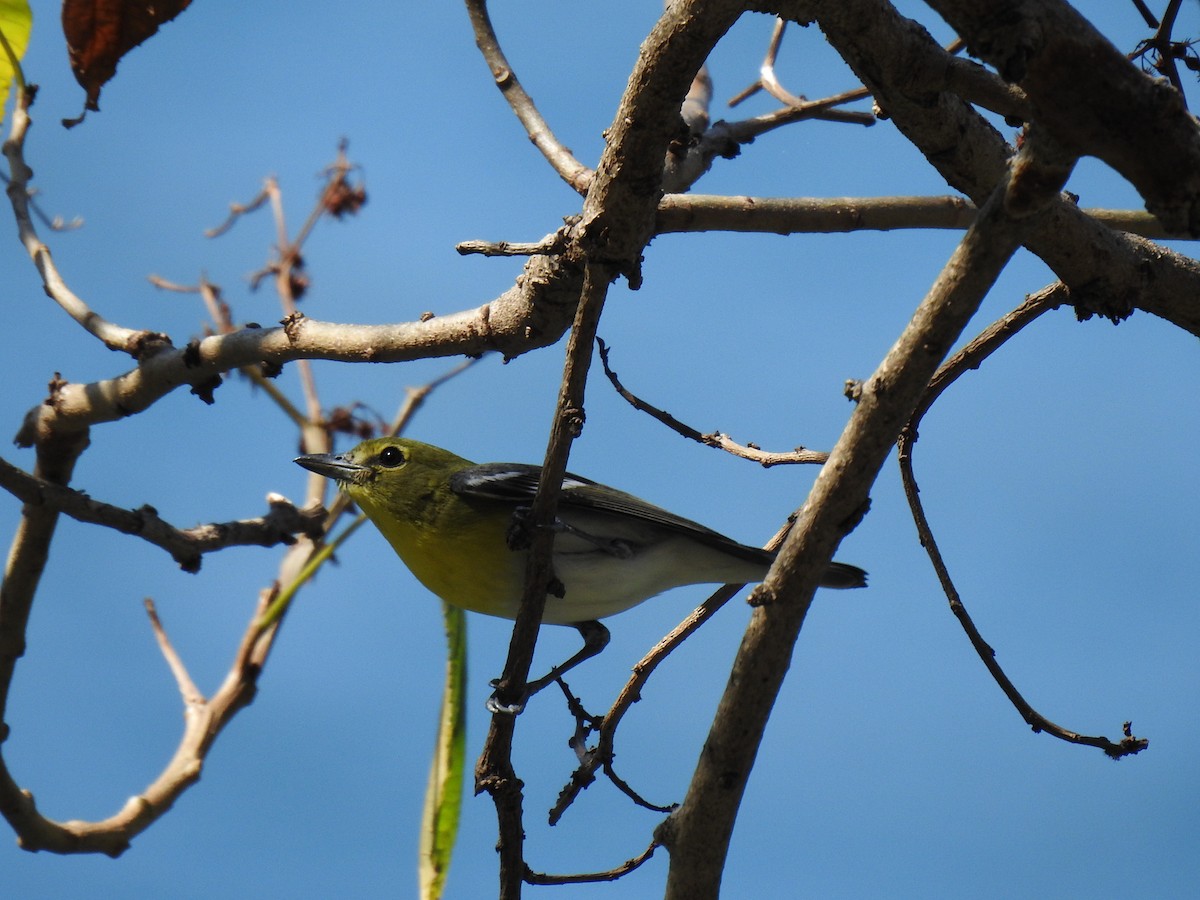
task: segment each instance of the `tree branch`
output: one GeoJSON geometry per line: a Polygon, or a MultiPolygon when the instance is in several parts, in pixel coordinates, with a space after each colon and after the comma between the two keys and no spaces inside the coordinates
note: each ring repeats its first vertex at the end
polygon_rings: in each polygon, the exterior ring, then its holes
{"type": "Polygon", "coordinates": [[[586,195],[595,173],[576,159],[570,150],[559,141],[519,81],[501,48],[488,13],[486,0],[467,0],[467,8],[476,37],[476,43],[489,67],[496,84],[533,142],[564,181],[580,194],[586,195]]]}
{"type": "MultiPolygon", "coordinates": [[[[544,526],[551,524],[571,442],[582,426],[584,388],[597,326],[609,283],[623,273],[635,289],[640,283],[640,254],[651,237],[668,147],[678,131],[680,105],[710,50],[741,13],[741,4],[727,0],[685,0],[669,5],[643,44],[628,86],[606,136],[607,144],[588,192],[579,228],[580,246],[587,261],[539,488],[528,520],[533,530],[526,572],[526,590],[514,630],[505,671],[496,690],[498,699],[513,702],[527,679],[536,634],[551,578],[552,531],[544,526]]],[[[521,784],[511,766],[511,746],[516,717],[502,713],[494,715],[488,739],[476,769],[476,787],[492,793],[500,826],[500,897],[518,898],[525,871],[521,817],[521,784]]]]}
{"type": "Polygon", "coordinates": [[[323,531],[325,510],[319,507],[300,510],[285,498],[274,494],[268,495],[269,511],[261,517],[180,529],[163,520],[152,506],[145,505],[133,511],[93,499],[82,492],[50,482],[27,473],[0,458],[0,486],[29,507],[40,507],[67,515],[77,521],[104,526],[128,534],[135,535],[168,552],[184,571],[197,572],[203,555],[230,546],[257,546],[268,547],[296,542],[294,535],[300,534],[316,539],[323,531]]]}
{"type": "Polygon", "coordinates": [[[381,325],[351,325],[322,322],[297,314],[276,329],[245,328],[234,333],[208,336],[180,349],[167,349],[120,376],[91,384],[59,384],[51,398],[29,412],[15,440],[22,446],[33,445],[61,431],[72,431],[139,413],[178,387],[210,384],[216,376],[243,366],[267,363],[279,365],[298,359],[326,359],[357,362],[394,362],[454,355],[477,355],[494,349],[511,358],[558,341],[567,326],[580,283],[581,270],[566,256],[553,258],[538,256],[530,260],[517,284],[494,301],[479,308],[416,322],[381,325]]]}
{"type": "MultiPolygon", "coordinates": [[[[155,635],[177,682],[184,705],[185,730],[175,753],[155,780],[137,795],[130,798],[119,811],[105,820],[57,822],[40,814],[29,792],[20,790],[0,761],[0,810],[17,833],[21,848],[32,851],[46,850],[58,853],[101,853],[114,857],[121,855],[135,837],[171,809],[175,801],[199,779],[208,750],[229,721],[255,698],[257,679],[278,629],[278,622],[264,628],[256,624],[274,594],[272,590],[263,591],[226,678],[214,696],[207,700],[199,693],[163,631],[152,603],[147,600],[147,609],[155,635]]],[[[282,571],[287,573],[313,550],[310,541],[290,550],[282,571]]]]}
{"type": "Polygon", "coordinates": [[[1159,218],[1167,229],[1200,235],[1200,127],[1188,112],[1179,92],[1167,82],[1147,77],[1070,5],[1060,0],[930,0],[930,5],[950,23],[967,42],[973,52],[995,67],[1005,80],[1021,85],[1034,110],[1033,119],[1076,155],[1095,155],[1128,179],[1145,199],[1148,210],[1159,218]]]}
{"type": "Polygon", "coordinates": [[[765,467],[786,464],[824,463],[828,458],[828,453],[799,447],[791,451],[783,452],[764,451],[755,444],[742,445],[735,442],[725,434],[719,432],[703,433],[695,429],[666,412],[648,403],[625,388],[609,365],[608,356],[609,349],[601,339],[597,338],[601,363],[605,374],[619,395],[635,408],[646,413],[680,435],[709,447],[723,450],[735,456],[756,462],[765,467]]]}
{"type": "Polygon", "coordinates": [[[670,898],[717,898],[733,823],[766,725],[818,581],[843,535],[855,525],[867,508],[869,491],[896,438],[933,373],[1020,242],[1020,227],[1005,209],[1004,199],[1011,184],[1007,179],[997,187],[899,339],[862,389],[859,404],[812,488],[792,530],[765,581],[750,595],[754,610],[683,803],[659,829],[657,836],[672,853],[666,896],[670,898]]]}
{"type": "MultiPolygon", "coordinates": [[[[607,712],[602,715],[597,745],[581,754],[580,763],[567,786],[561,791],[549,817],[550,824],[555,825],[584,788],[594,781],[595,771],[600,767],[619,789],[640,805],[650,807],[642,798],[635,796],[613,770],[614,748],[617,729],[632,705],[641,699],[641,691],[659,665],[679,646],[743,589],[746,585],[724,585],[714,592],[666,635],[633,666],[632,673],[607,712]]],[[[794,522],[790,518],[765,545],[764,549],[774,552],[781,547],[794,522]]]]}
{"type": "Polygon", "coordinates": [[[14,106],[9,137],[3,144],[3,152],[8,161],[10,170],[7,193],[15,215],[19,238],[40,274],[45,291],[71,318],[110,349],[127,353],[139,359],[148,357],[171,344],[165,335],[147,331],[130,329],[110,322],[93,310],[67,286],[52,258],[49,249],[38,236],[31,213],[31,190],[28,184],[34,173],[24,160],[24,144],[31,122],[28,112],[28,96],[22,89],[14,106]]]}
{"type": "MultiPolygon", "coordinates": [[[[667,194],[660,203],[656,229],[659,234],[710,231],[781,234],[812,233],[840,233],[910,229],[965,230],[975,219],[977,210],[972,202],[960,196],[926,196],[811,198],[801,197],[787,198],[685,194],[667,194]]],[[[1186,235],[1168,233],[1157,218],[1144,211],[1088,208],[1081,213],[1111,229],[1153,239],[1180,238],[1186,235]]]]}
{"type": "Polygon", "coordinates": [[[1064,741],[1100,748],[1113,759],[1140,752],[1148,746],[1148,740],[1134,737],[1126,727],[1126,735],[1118,743],[1104,737],[1083,735],[1056,724],[1034,709],[1018,690],[997,661],[995,651],[984,639],[969,614],[951,578],[921,502],[913,468],[912,456],[923,416],[942,393],[962,375],[977,368],[994,352],[1039,316],[1068,302],[1068,293],[1062,284],[1056,284],[1027,298],[1021,306],[989,327],[940,367],[900,435],[898,457],[904,488],[922,544],[928,555],[952,610],[986,668],[1025,721],[1037,732],[1045,732],[1064,741]]]}
{"type": "MultiPolygon", "coordinates": [[[[0,586],[0,751],[10,734],[6,718],[7,704],[17,661],[25,653],[27,627],[33,601],[45,567],[59,514],[53,508],[26,505],[9,551],[0,586]]],[[[49,442],[39,449],[35,475],[45,481],[60,485],[68,484],[76,461],[88,443],[86,432],[79,432],[74,440],[49,442]]],[[[6,762],[0,752],[0,812],[20,835],[25,824],[36,820],[32,796],[21,789],[9,773],[6,762]]]]}
{"type": "MultiPolygon", "coordinates": [[[[584,391],[595,335],[611,275],[609,269],[589,265],[585,274],[584,288],[567,348],[563,379],[538,488],[526,521],[531,536],[526,567],[526,587],[511,638],[506,663],[494,693],[500,703],[516,709],[522,703],[547,595],[555,578],[552,563],[554,532],[552,527],[571,443],[582,429],[584,416],[584,391]]],[[[476,792],[486,791],[493,797],[500,831],[497,846],[500,857],[500,898],[518,898],[527,869],[523,851],[524,833],[521,783],[512,765],[511,754],[517,716],[510,710],[493,713],[489,733],[476,768],[476,792]]]]}
{"type": "MultiPolygon", "coordinates": [[[[1013,150],[991,124],[959,97],[936,89],[937,79],[930,80],[931,61],[945,56],[945,52],[920,25],[899,15],[891,5],[881,0],[842,0],[838,2],[807,2],[803,0],[777,0],[762,5],[766,9],[804,23],[816,17],[828,40],[871,91],[896,127],[920,150],[951,187],[981,204],[1001,177],[1013,150]]],[[[1028,219],[1024,243],[1069,287],[1078,316],[1101,315],[1118,321],[1138,308],[1159,316],[1200,337],[1200,307],[1189,299],[1200,294],[1200,264],[1135,236],[1113,232],[1081,211],[1074,203],[1062,198],[1028,219]]],[[[1089,80],[1091,71],[1084,66],[1071,78],[1089,80]]]]}

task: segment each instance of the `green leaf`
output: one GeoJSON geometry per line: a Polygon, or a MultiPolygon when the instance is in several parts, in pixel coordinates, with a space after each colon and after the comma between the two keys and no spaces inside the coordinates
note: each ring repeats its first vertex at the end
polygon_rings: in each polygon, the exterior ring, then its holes
{"type": "Polygon", "coordinates": [[[27,0],[0,0],[0,122],[2,122],[4,108],[12,82],[15,77],[23,90],[24,79],[20,69],[20,61],[23,57],[27,47],[32,27],[32,14],[27,0]]]}
{"type": "Polygon", "coordinates": [[[465,711],[467,638],[465,613],[459,608],[443,603],[448,653],[442,708],[423,810],[418,867],[420,900],[437,900],[442,896],[458,829],[465,772],[465,711]]]}

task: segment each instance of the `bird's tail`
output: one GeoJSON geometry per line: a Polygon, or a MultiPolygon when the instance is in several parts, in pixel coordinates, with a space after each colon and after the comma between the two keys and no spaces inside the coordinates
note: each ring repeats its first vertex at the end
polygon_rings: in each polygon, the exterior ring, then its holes
{"type": "Polygon", "coordinates": [[[867,573],[861,568],[843,563],[831,562],[825,571],[820,582],[820,586],[828,588],[841,589],[862,588],[867,586],[867,573]]]}

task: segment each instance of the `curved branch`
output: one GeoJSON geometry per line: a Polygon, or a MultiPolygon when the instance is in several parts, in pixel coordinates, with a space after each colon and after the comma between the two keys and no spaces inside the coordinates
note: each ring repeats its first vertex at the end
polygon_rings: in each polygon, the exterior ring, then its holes
{"type": "Polygon", "coordinates": [[[531,140],[564,181],[581,195],[586,194],[595,173],[576,159],[570,150],[557,139],[548,124],[538,111],[532,99],[522,87],[501,48],[488,13],[486,0],[467,0],[466,4],[476,38],[476,42],[488,65],[496,84],[525,129],[531,140]]]}
{"type": "MultiPolygon", "coordinates": [[[[32,851],[45,850],[60,853],[102,853],[116,858],[129,848],[131,840],[171,809],[175,801],[199,779],[209,748],[232,718],[255,698],[257,680],[278,629],[278,622],[264,628],[257,623],[275,591],[263,591],[226,678],[212,699],[205,699],[196,688],[165,635],[151,601],[146,602],[154,634],[175,677],[184,705],[185,730],[175,753],[159,775],[140,793],[130,798],[118,812],[103,820],[58,822],[40,814],[30,793],[19,789],[0,760],[0,810],[18,834],[21,848],[32,851]]],[[[297,567],[312,551],[312,543],[306,541],[289,551],[281,575],[297,567]]]]}
{"type": "MultiPolygon", "coordinates": [[[[51,508],[27,505],[24,509],[9,551],[0,584],[0,750],[10,734],[6,719],[7,704],[17,661],[25,653],[27,627],[33,601],[46,564],[59,513],[51,508]]],[[[68,484],[77,459],[88,444],[86,432],[81,432],[72,439],[50,442],[39,448],[35,474],[45,481],[61,485],[68,484]]],[[[12,778],[0,752],[0,812],[21,835],[21,824],[32,820],[33,800],[12,778]]]]}
{"type": "Polygon", "coordinates": [[[67,286],[53,260],[48,247],[39,237],[32,218],[30,180],[34,175],[24,158],[24,144],[31,122],[27,107],[27,95],[22,90],[13,111],[10,135],[3,145],[3,152],[8,161],[11,175],[7,187],[7,193],[15,215],[19,238],[40,274],[45,292],[76,322],[110,349],[127,353],[137,358],[143,358],[170,346],[170,340],[165,335],[123,327],[110,322],[93,310],[67,286]]]}
{"type": "Polygon", "coordinates": [[[1086,736],[1067,729],[1049,720],[1028,703],[996,660],[995,651],[984,639],[970,616],[951,578],[921,503],[912,463],[912,455],[923,416],[942,393],[962,375],[977,368],[990,355],[1042,314],[1069,302],[1069,293],[1062,284],[1055,284],[1027,298],[1023,304],[989,327],[940,367],[900,435],[898,457],[904,488],[921,542],[928,555],[953,612],[986,668],[1025,721],[1037,732],[1045,732],[1064,741],[1100,748],[1113,759],[1140,752],[1148,746],[1148,741],[1128,733],[1118,743],[1101,736],[1086,736]]]}
{"type": "Polygon", "coordinates": [[[37,444],[59,433],[81,430],[92,424],[114,421],[146,409],[163,396],[185,385],[209,401],[222,373],[244,366],[315,358],[357,362],[393,362],[450,355],[476,355],[495,349],[509,358],[557,342],[569,324],[581,282],[581,270],[567,255],[553,258],[540,256],[530,259],[518,284],[485,306],[440,317],[431,315],[421,321],[386,325],[351,325],[322,322],[298,314],[283,321],[285,326],[267,329],[250,327],[228,334],[211,335],[182,348],[165,350],[116,378],[89,384],[55,383],[50,397],[28,413],[15,441],[22,446],[37,444]]]}
{"type": "MultiPolygon", "coordinates": [[[[786,20],[777,17],[760,70],[760,77],[758,81],[744,89],[728,101],[729,107],[734,107],[761,90],[791,109],[807,108],[810,102],[805,97],[791,93],[783,86],[776,73],[776,61],[786,27],[786,20]]],[[[873,125],[876,120],[871,113],[843,112],[830,109],[816,111],[815,117],[830,121],[851,122],[856,124],[873,125]]],[[[838,102],[849,102],[871,96],[867,90],[860,88],[837,96],[844,98],[838,102]]],[[[788,110],[782,110],[772,115],[779,118],[779,124],[783,124],[788,110]]],[[[830,97],[823,101],[815,101],[819,104],[829,103],[830,97]]],[[[757,117],[761,122],[768,117],[757,117]]]]}
{"type": "Polygon", "coordinates": [[[735,456],[756,462],[765,467],[786,464],[824,463],[828,458],[828,452],[811,450],[801,447],[789,452],[776,452],[764,451],[755,445],[742,445],[735,442],[725,434],[719,432],[703,433],[684,423],[665,411],[653,406],[625,388],[614,371],[610,368],[608,357],[609,349],[602,339],[597,338],[600,359],[605,374],[619,395],[636,409],[646,413],[680,435],[709,447],[723,450],[735,456]]]}
{"type": "Polygon", "coordinates": [[[537,885],[551,885],[608,882],[614,881],[634,871],[651,858],[660,844],[653,840],[642,853],[628,860],[613,869],[601,872],[560,875],[535,872],[527,867],[524,876],[526,883],[537,885]]]}

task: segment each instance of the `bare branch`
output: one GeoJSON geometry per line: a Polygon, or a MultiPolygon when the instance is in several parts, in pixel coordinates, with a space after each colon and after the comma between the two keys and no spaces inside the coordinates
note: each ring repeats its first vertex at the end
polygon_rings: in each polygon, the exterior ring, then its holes
{"type": "MultiPolygon", "coordinates": [[[[538,489],[528,520],[533,529],[526,571],[526,588],[496,698],[511,703],[519,698],[528,675],[536,635],[551,578],[552,529],[544,528],[552,519],[572,439],[582,426],[584,389],[598,322],[610,281],[624,273],[633,288],[640,286],[640,256],[652,233],[659,192],[645,189],[647,184],[660,184],[669,143],[675,139],[680,105],[707,54],[741,12],[741,4],[727,0],[706,3],[682,1],[669,5],[642,45],[640,56],[607,136],[607,144],[585,201],[581,226],[588,258],[568,348],[564,373],[538,489]]],[[[476,769],[476,788],[492,794],[499,822],[500,898],[518,898],[524,873],[521,784],[511,766],[511,748],[515,716],[493,714],[490,732],[476,769]]]]}
{"type": "Polygon", "coordinates": [[[836,233],[907,228],[931,228],[964,230],[974,221],[976,210],[971,202],[961,197],[768,198],[687,194],[669,194],[660,202],[658,220],[659,233],[706,231],[727,231],[782,234],[803,233],[836,233]]]}
{"type": "Polygon", "coordinates": [[[1167,229],[1200,235],[1200,127],[1187,111],[1180,92],[1165,81],[1157,81],[1145,75],[1069,4],[1056,0],[1021,2],[1012,0],[931,0],[930,5],[942,15],[984,60],[993,65],[1005,80],[1020,84],[1037,111],[1036,121],[1076,155],[1096,155],[1126,177],[1144,197],[1149,211],[1159,217],[1167,229]]]}
{"type": "Polygon", "coordinates": [[[15,215],[20,240],[39,272],[46,292],[71,318],[110,349],[127,353],[138,359],[148,358],[171,345],[169,338],[162,334],[126,328],[110,322],[93,310],[68,287],[52,258],[49,249],[38,236],[31,214],[31,191],[29,183],[34,174],[24,159],[24,144],[31,122],[28,112],[26,92],[21,91],[13,111],[10,135],[3,145],[3,152],[8,161],[10,170],[7,193],[15,215]]]}
{"type": "MultiPolygon", "coordinates": [[[[730,107],[735,107],[762,89],[792,110],[810,109],[810,101],[800,95],[793,94],[783,87],[776,74],[775,67],[787,21],[777,17],[764,59],[760,69],[760,79],[727,101],[730,107]]],[[[811,113],[811,117],[831,121],[847,122],[869,126],[874,124],[875,118],[871,113],[845,112],[829,108],[823,108],[811,113]]],[[[840,95],[837,103],[850,102],[870,96],[868,91],[860,88],[840,95]]],[[[826,101],[815,101],[819,105],[828,104],[832,99],[828,97],[826,101]]],[[[786,115],[786,111],[775,115],[782,117],[786,115]]]]}
{"type": "MultiPolygon", "coordinates": [[[[50,231],[61,232],[73,231],[82,228],[84,224],[83,218],[77,215],[67,222],[61,214],[52,216],[43,210],[37,201],[38,190],[30,188],[27,194],[30,212],[50,231]]],[[[10,182],[10,178],[0,171],[0,181],[7,186],[10,182]]]]}
{"type": "MultiPolygon", "coordinates": [[[[57,511],[44,507],[26,505],[9,549],[0,585],[0,812],[19,835],[25,834],[25,829],[35,827],[40,819],[34,807],[32,795],[20,789],[8,771],[2,752],[9,730],[6,718],[8,699],[17,660],[25,653],[27,627],[33,601],[48,559],[51,542],[58,519],[57,511]]],[[[48,482],[61,485],[68,484],[76,461],[88,444],[86,432],[81,432],[72,441],[59,440],[40,445],[35,475],[48,482]]]]}
{"type": "Polygon", "coordinates": [[[530,256],[542,254],[553,254],[561,252],[565,247],[564,235],[560,232],[556,232],[536,242],[522,242],[471,240],[463,241],[455,245],[456,251],[461,255],[477,254],[490,257],[519,256],[530,256]]]}
{"type": "Polygon", "coordinates": [[[672,416],[668,413],[646,402],[625,388],[609,365],[608,356],[609,349],[599,337],[597,341],[601,362],[606,376],[620,395],[635,408],[648,414],[682,436],[711,447],[723,450],[733,455],[756,462],[765,467],[785,464],[824,463],[828,458],[828,452],[814,451],[799,447],[792,451],[782,452],[764,451],[755,444],[742,445],[735,442],[725,434],[718,432],[702,433],[672,416]]]}
{"type": "Polygon", "coordinates": [[[214,378],[233,369],[266,362],[278,366],[296,359],[331,359],[360,362],[392,362],[452,355],[477,355],[494,349],[511,357],[557,342],[569,322],[570,306],[562,306],[574,286],[577,298],[580,270],[568,259],[539,256],[530,260],[519,283],[494,301],[479,308],[416,322],[372,326],[323,323],[299,314],[284,321],[284,327],[268,329],[248,327],[231,334],[206,336],[181,350],[165,350],[133,370],[108,380],[91,384],[61,384],[51,399],[30,411],[16,439],[21,446],[34,444],[60,431],[72,431],[140,412],[180,386],[210,384],[214,378]]]}
{"type": "Polygon", "coordinates": [[[467,6],[476,38],[476,42],[490,69],[496,84],[534,143],[564,181],[581,195],[587,193],[594,173],[575,158],[571,151],[559,142],[548,124],[538,111],[532,99],[525,91],[505,56],[497,38],[488,13],[486,0],[467,0],[467,6]]]}
{"type": "Polygon", "coordinates": [[[979,367],[983,361],[1042,314],[1069,302],[1067,290],[1060,284],[1055,284],[1027,298],[1023,304],[985,330],[940,367],[901,433],[899,441],[899,463],[905,490],[922,545],[926,550],[954,614],[989,672],[1019,713],[1035,732],[1045,732],[1064,741],[1100,748],[1113,759],[1140,752],[1148,746],[1147,739],[1139,739],[1127,732],[1122,740],[1114,742],[1102,736],[1088,736],[1066,729],[1043,716],[1028,703],[1000,666],[993,648],[985,641],[969,614],[952,580],[921,502],[913,468],[912,456],[922,418],[939,396],[963,374],[979,367]]]}
{"type": "Polygon", "coordinates": [[[686,191],[704,175],[718,157],[731,159],[739,155],[743,145],[751,143],[762,134],[787,124],[814,118],[851,122],[864,125],[874,125],[874,115],[839,111],[833,107],[865,97],[867,93],[860,88],[813,102],[797,100],[797,104],[775,112],[735,122],[718,121],[694,138],[686,148],[673,146],[662,181],[664,191],[668,193],[681,193],[686,191]]]}
{"type": "Polygon", "coordinates": [[[602,872],[565,875],[555,875],[535,872],[527,867],[524,877],[526,883],[537,885],[550,885],[607,882],[616,880],[635,870],[652,857],[655,851],[660,844],[656,841],[652,841],[644,852],[615,868],[602,872]]]}
{"type": "Polygon", "coordinates": [[[102,526],[139,537],[168,552],[184,571],[198,572],[203,554],[233,546],[270,546],[294,544],[297,534],[315,538],[322,532],[325,512],[322,508],[297,509],[289,500],[274,494],[268,496],[269,512],[261,517],[180,529],[161,519],[153,508],[145,505],[133,511],[89,498],[85,493],[31,475],[0,458],[0,486],[27,505],[65,514],[78,521],[102,526]]]}
{"type": "MultiPolygon", "coordinates": [[[[919,149],[950,186],[978,203],[986,199],[1005,169],[1013,150],[990,124],[961,98],[946,92],[931,95],[924,91],[925,81],[912,79],[917,60],[946,54],[925,30],[880,0],[845,0],[839,3],[820,3],[820,24],[828,40],[869,88],[896,127],[919,149]]],[[[1126,318],[1136,307],[1159,316],[1200,337],[1200,306],[1182,299],[1200,295],[1200,265],[1159,245],[1111,231],[1083,212],[1065,197],[1029,219],[1024,246],[1043,259],[1071,291],[1078,316],[1101,315],[1115,319],[1126,318]],[[1108,261],[1097,269],[1097,259],[1108,261]]],[[[812,5],[798,0],[776,0],[769,9],[802,21],[811,17],[812,5]]],[[[1076,81],[1092,81],[1085,65],[1076,81]]]]}
{"type": "Polygon", "coordinates": [[[165,659],[174,676],[185,706],[202,705],[206,700],[191,678],[184,663],[167,636],[152,599],[146,598],[144,603],[156,640],[165,659]]]}
{"type": "Polygon", "coordinates": [[[898,435],[942,357],[947,352],[1020,242],[1020,228],[1005,211],[1006,182],[999,185],[892,349],[863,388],[857,408],[812,489],[785,544],[765,580],[750,595],[755,607],[684,802],[655,833],[671,853],[667,898],[716,898],[733,824],[758,747],[822,571],[844,535],[866,511],[870,489],[898,435]]]}
{"type": "Polygon", "coordinates": [[[516,717],[525,690],[546,598],[554,578],[552,559],[554,532],[549,526],[553,522],[571,443],[583,427],[584,391],[595,334],[609,284],[615,274],[606,268],[589,265],[568,345],[562,383],[538,488],[526,522],[530,531],[525,590],[511,639],[507,659],[494,696],[510,710],[493,713],[488,737],[476,767],[476,792],[487,791],[495,803],[499,827],[497,848],[500,855],[501,898],[519,898],[521,881],[526,870],[523,848],[524,834],[521,783],[513,769],[511,755],[516,717]]]}
{"type": "MultiPolygon", "coordinates": [[[[641,692],[654,670],[681,644],[730,600],[740,592],[745,585],[728,585],[718,589],[662,639],[633,666],[632,673],[608,711],[603,715],[597,745],[584,752],[567,785],[562,789],[549,813],[549,825],[556,825],[582,791],[595,780],[595,772],[600,768],[617,787],[639,805],[662,811],[668,809],[648,803],[633,791],[616,774],[612,764],[617,729],[632,705],[641,700],[641,692]]],[[[776,549],[782,541],[774,541],[776,549]]]]}
{"type": "MultiPolygon", "coordinates": [[[[810,233],[842,233],[879,230],[916,229],[966,230],[976,217],[976,206],[961,196],[904,197],[783,198],[686,194],[667,194],[660,203],[657,224],[658,233],[717,231],[781,234],[810,233]]],[[[1085,208],[1082,213],[1111,229],[1153,239],[1180,238],[1187,235],[1168,233],[1157,218],[1144,211],[1085,208]]]]}
{"type": "MultiPolygon", "coordinates": [[[[165,814],[188,788],[198,781],[207,753],[222,730],[255,696],[257,679],[278,628],[277,624],[265,629],[256,624],[273,592],[267,591],[262,594],[230,670],[217,692],[207,702],[195,687],[167,638],[151,603],[148,608],[154,633],[179,684],[185,707],[185,729],[175,753],[155,780],[111,817],[93,822],[74,820],[60,823],[40,815],[29,792],[19,790],[4,767],[0,766],[0,809],[17,833],[22,848],[33,851],[44,850],[60,853],[101,853],[116,857],[129,848],[131,840],[165,814]]],[[[311,552],[312,544],[306,541],[289,552],[283,571],[311,552]]]]}
{"type": "Polygon", "coordinates": [[[264,187],[252,200],[245,204],[231,203],[229,215],[225,221],[219,225],[204,232],[204,237],[213,238],[221,236],[228,232],[240,218],[261,208],[267,201],[269,197],[268,190],[264,187]]]}
{"type": "Polygon", "coordinates": [[[1198,60],[1196,52],[1189,41],[1174,41],[1171,34],[1182,0],[1171,0],[1161,23],[1154,22],[1154,17],[1144,5],[1135,0],[1135,4],[1143,14],[1149,16],[1151,26],[1156,30],[1150,37],[1141,41],[1129,56],[1130,60],[1141,60],[1144,68],[1149,67],[1167,79],[1179,93],[1185,106],[1187,102],[1186,94],[1176,61],[1181,58],[1189,62],[1189,68],[1193,67],[1198,60]]]}
{"type": "MultiPolygon", "coordinates": [[[[731,599],[742,591],[746,585],[725,585],[714,592],[664,637],[634,665],[631,675],[610,708],[602,717],[597,745],[583,754],[569,784],[563,789],[550,813],[550,825],[556,824],[582,790],[592,782],[597,769],[602,768],[615,785],[640,805],[665,812],[669,810],[648,803],[630,789],[616,774],[612,766],[616,733],[620,723],[633,704],[641,700],[641,691],[656,668],[680,645],[706,622],[731,599]]],[[[792,518],[765,544],[765,549],[775,553],[781,546],[792,526],[792,518]]]]}

